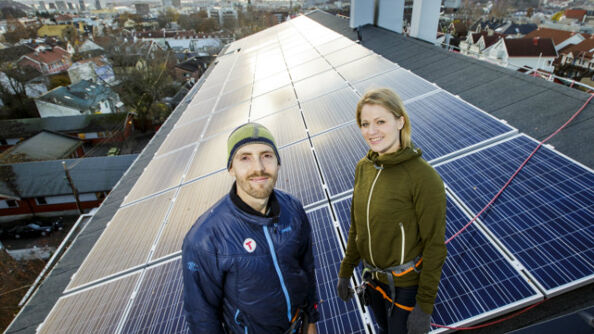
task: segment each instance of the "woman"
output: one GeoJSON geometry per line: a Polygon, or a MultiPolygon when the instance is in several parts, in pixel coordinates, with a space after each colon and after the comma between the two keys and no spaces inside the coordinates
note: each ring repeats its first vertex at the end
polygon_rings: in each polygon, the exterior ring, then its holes
{"type": "Polygon", "coordinates": [[[339,297],[347,302],[352,296],[349,281],[354,268],[362,259],[364,264],[365,295],[364,300],[369,303],[381,333],[424,333],[430,330],[430,319],[446,253],[446,247],[444,243],[446,204],[444,185],[436,171],[421,157],[422,153],[411,143],[411,125],[401,100],[392,90],[381,88],[368,91],[357,104],[356,119],[362,135],[370,148],[367,154],[356,166],[355,181],[351,211],[351,224],[348,239],[346,254],[341,264],[337,289],[339,297]]]}

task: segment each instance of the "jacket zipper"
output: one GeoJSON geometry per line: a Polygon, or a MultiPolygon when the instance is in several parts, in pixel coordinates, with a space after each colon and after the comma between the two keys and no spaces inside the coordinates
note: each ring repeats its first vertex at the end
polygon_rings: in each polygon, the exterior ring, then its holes
{"type": "Polygon", "coordinates": [[[372,184],[369,194],[367,205],[366,215],[367,221],[368,243],[370,256],[371,264],[374,266],[376,266],[375,262],[373,258],[371,242],[370,223],[370,217],[369,213],[370,209],[370,204],[374,187],[380,174],[381,174],[382,169],[378,169],[378,172],[372,184]]]}
{"type": "Polygon", "coordinates": [[[268,226],[263,226],[264,231],[266,238],[271,254],[273,261],[274,266],[279,278],[283,292],[284,293],[287,305],[287,314],[289,323],[292,319],[291,314],[291,304],[289,294],[285,284],[284,280],[276,255],[272,241],[269,233],[268,226]]]}
{"type": "MultiPolygon", "coordinates": [[[[236,314],[235,312],[234,320],[237,325],[242,326],[242,324],[238,321],[238,317],[240,313],[240,310],[238,309],[236,309],[236,314]]],[[[243,325],[244,330],[244,334],[248,334],[248,329],[247,325],[243,325]]]]}
{"type": "Polygon", "coordinates": [[[404,262],[405,243],[405,233],[404,229],[403,224],[401,221],[399,224],[401,232],[402,237],[401,250],[401,257],[400,264],[401,266],[404,262]]]}

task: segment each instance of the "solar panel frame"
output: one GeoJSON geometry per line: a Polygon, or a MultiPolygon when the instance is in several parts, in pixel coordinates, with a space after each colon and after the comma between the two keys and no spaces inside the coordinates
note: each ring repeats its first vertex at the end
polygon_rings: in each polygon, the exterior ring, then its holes
{"type": "Polygon", "coordinates": [[[390,88],[396,92],[405,103],[410,99],[430,92],[439,89],[437,86],[403,68],[398,68],[392,71],[364,80],[352,85],[363,95],[368,90],[373,88],[386,87],[390,88]]]}
{"type": "Polygon", "coordinates": [[[350,87],[346,87],[300,104],[309,134],[313,136],[322,132],[324,132],[344,124],[351,122],[355,119],[355,110],[359,97],[350,87]]]}
{"type": "Polygon", "coordinates": [[[251,121],[259,123],[269,129],[275,139],[278,149],[297,142],[307,138],[307,133],[301,112],[296,106],[271,114],[251,121]]]}
{"type": "Polygon", "coordinates": [[[346,83],[335,70],[329,70],[294,83],[295,91],[300,102],[304,102],[342,88],[348,87],[346,83]]]}

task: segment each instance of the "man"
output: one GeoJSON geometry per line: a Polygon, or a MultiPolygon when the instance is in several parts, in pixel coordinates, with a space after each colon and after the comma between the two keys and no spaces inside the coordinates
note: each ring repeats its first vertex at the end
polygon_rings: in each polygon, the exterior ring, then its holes
{"type": "Polygon", "coordinates": [[[274,139],[268,129],[258,123],[247,123],[234,130],[228,138],[228,171],[236,179],[231,191],[200,217],[185,237],[182,250],[184,289],[184,311],[191,333],[286,333],[303,324],[303,333],[317,334],[315,323],[319,317],[316,303],[317,297],[311,235],[311,226],[300,202],[286,193],[274,189],[280,165],[280,160],[274,139]]]}

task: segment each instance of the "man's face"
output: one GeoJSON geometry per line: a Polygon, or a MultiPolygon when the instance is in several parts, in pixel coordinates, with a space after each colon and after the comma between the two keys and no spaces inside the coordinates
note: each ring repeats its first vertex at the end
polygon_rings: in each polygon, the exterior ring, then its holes
{"type": "Polygon", "coordinates": [[[279,167],[277,158],[272,148],[268,145],[264,144],[255,143],[242,146],[235,154],[233,158],[231,167],[229,171],[232,176],[236,179],[238,194],[247,196],[256,199],[264,199],[270,196],[276,183],[279,167]]]}

